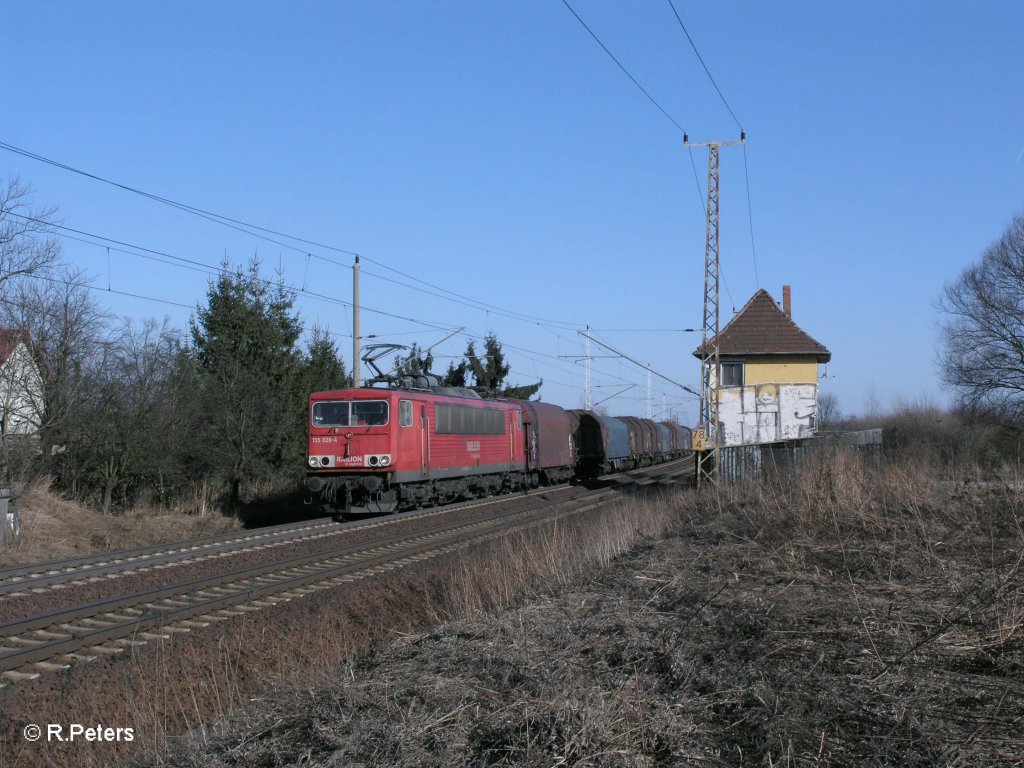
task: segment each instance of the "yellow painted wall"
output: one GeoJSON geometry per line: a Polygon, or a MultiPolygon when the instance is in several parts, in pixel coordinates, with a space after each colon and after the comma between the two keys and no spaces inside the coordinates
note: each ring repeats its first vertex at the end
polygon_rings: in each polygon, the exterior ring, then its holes
{"type": "Polygon", "coordinates": [[[799,383],[816,384],[818,377],[817,369],[818,365],[814,357],[801,356],[785,357],[780,356],[769,358],[749,358],[745,360],[744,382],[748,385],[753,385],[767,383],[799,383]]]}

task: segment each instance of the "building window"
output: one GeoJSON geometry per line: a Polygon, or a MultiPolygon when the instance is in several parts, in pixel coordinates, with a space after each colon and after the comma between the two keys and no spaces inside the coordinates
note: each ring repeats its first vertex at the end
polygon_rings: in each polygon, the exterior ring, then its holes
{"type": "Polygon", "coordinates": [[[721,363],[722,387],[744,386],[744,368],[743,363],[721,363]]]}

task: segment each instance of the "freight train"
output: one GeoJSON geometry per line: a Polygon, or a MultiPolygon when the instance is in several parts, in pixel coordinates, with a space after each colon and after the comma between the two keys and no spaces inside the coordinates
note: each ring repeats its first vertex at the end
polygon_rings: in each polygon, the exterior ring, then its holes
{"type": "Polygon", "coordinates": [[[311,393],[307,485],[311,501],[319,504],[324,512],[338,518],[350,515],[390,513],[454,501],[567,482],[592,480],[606,473],[642,467],[682,457],[691,452],[692,432],[679,424],[628,417],[609,417],[591,411],[569,410],[537,401],[483,398],[473,389],[439,386],[434,376],[405,377],[387,388],[368,387],[311,393]]]}

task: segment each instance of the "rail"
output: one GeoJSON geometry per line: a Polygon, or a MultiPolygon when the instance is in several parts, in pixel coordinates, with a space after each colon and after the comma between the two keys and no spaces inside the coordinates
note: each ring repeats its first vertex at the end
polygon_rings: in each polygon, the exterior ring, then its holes
{"type": "Polygon", "coordinates": [[[604,487],[593,490],[578,486],[563,486],[524,496],[499,498],[499,502],[480,506],[477,519],[466,520],[438,512],[423,516],[416,527],[377,526],[383,536],[331,550],[228,571],[209,577],[97,600],[0,623],[0,674],[10,682],[33,678],[44,672],[67,668],[71,663],[119,653],[134,646],[186,632],[320,590],[442,555],[464,546],[561,517],[575,515],[621,497],[622,487],[645,487],[692,477],[692,460],[683,460],[610,477],[604,487]]]}

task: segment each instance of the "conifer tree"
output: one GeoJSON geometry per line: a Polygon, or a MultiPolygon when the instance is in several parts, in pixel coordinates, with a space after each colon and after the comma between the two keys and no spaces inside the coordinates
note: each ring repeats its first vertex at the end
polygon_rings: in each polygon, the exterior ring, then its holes
{"type": "Polygon", "coordinates": [[[241,481],[272,471],[287,471],[301,465],[305,434],[296,430],[295,414],[307,395],[302,382],[302,357],[297,345],[301,332],[300,318],[293,308],[294,296],[279,279],[275,284],[261,278],[259,261],[254,259],[246,270],[229,271],[227,263],[208,289],[206,307],[199,306],[189,325],[196,360],[206,426],[202,442],[208,465],[222,474],[230,484],[232,504],[239,503],[241,481]]]}
{"type": "Polygon", "coordinates": [[[466,362],[473,375],[475,386],[483,388],[497,396],[519,399],[528,399],[539,391],[542,381],[532,385],[518,386],[504,386],[505,381],[511,370],[510,364],[506,363],[501,343],[494,334],[490,332],[484,340],[484,353],[480,356],[476,351],[474,342],[470,342],[466,351],[466,362]]]}
{"type": "Polygon", "coordinates": [[[430,373],[433,363],[433,358],[429,351],[422,349],[417,343],[413,343],[409,351],[406,355],[395,356],[395,371],[397,376],[418,376],[430,373]]]}

